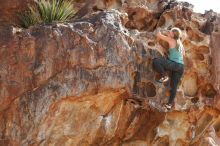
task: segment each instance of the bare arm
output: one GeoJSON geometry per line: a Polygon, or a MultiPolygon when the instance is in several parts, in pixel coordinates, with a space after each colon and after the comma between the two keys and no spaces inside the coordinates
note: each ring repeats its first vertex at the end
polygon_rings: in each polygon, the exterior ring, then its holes
{"type": "Polygon", "coordinates": [[[183,56],[185,56],[186,55],[185,50],[185,48],[183,48],[183,56]]]}
{"type": "Polygon", "coordinates": [[[182,43],[182,41],[180,45],[182,46],[180,46],[182,49],[182,55],[185,56],[186,55],[185,51],[186,53],[185,48],[182,43]]]}
{"type": "Polygon", "coordinates": [[[157,34],[157,38],[161,39],[169,43],[170,44],[173,40],[173,39],[169,37],[164,35],[159,31],[157,34]]]}

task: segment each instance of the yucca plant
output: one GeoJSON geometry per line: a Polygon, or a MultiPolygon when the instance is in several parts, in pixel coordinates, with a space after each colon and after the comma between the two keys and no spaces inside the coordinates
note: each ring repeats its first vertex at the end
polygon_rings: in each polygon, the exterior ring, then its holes
{"type": "Polygon", "coordinates": [[[20,17],[22,27],[27,28],[32,25],[34,25],[42,22],[41,19],[40,14],[39,16],[38,10],[32,7],[29,7],[29,10],[19,14],[19,19],[20,17]]]}
{"type": "Polygon", "coordinates": [[[24,26],[26,28],[30,26],[35,24],[46,23],[50,23],[54,21],[62,22],[67,21],[74,16],[75,12],[74,6],[70,0],[40,0],[36,3],[38,4],[34,7],[29,7],[29,11],[20,16],[20,19],[23,27],[24,26]]]}
{"type": "Polygon", "coordinates": [[[41,0],[38,4],[39,8],[39,12],[41,16],[43,22],[48,23],[55,21],[59,21],[61,22],[66,21],[73,17],[75,13],[75,11],[71,2],[72,1],[56,0],[52,0],[48,1],[44,0],[41,0]]]}

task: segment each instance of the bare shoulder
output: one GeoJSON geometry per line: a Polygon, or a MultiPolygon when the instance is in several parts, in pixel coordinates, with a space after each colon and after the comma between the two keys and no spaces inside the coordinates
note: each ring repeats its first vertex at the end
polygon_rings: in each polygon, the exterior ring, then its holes
{"type": "Polygon", "coordinates": [[[169,43],[169,47],[172,48],[176,47],[176,40],[172,38],[170,38],[168,42],[169,43]]]}

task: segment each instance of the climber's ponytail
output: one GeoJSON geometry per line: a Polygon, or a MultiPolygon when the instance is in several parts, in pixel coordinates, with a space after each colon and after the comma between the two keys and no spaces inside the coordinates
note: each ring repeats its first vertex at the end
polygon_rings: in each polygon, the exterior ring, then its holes
{"type": "Polygon", "coordinates": [[[171,31],[172,31],[174,35],[174,39],[175,39],[177,44],[176,48],[177,48],[179,52],[183,53],[183,48],[184,50],[183,45],[181,41],[182,33],[180,29],[176,27],[172,28],[171,31]]]}
{"type": "Polygon", "coordinates": [[[178,39],[177,42],[177,48],[179,52],[181,52],[182,55],[183,53],[184,49],[183,51],[184,48],[182,43],[180,39],[178,39]]]}

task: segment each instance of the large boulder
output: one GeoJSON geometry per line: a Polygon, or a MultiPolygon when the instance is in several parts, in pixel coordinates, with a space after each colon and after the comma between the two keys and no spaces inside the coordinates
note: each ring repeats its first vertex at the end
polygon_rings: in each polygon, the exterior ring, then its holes
{"type": "Polygon", "coordinates": [[[62,145],[66,146],[79,145],[121,145],[125,146],[160,145],[191,145],[195,146],[202,145],[212,142],[218,143],[220,122],[219,113],[219,87],[218,64],[219,36],[217,31],[213,33],[210,42],[210,35],[200,31],[206,22],[207,18],[199,14],[191,13],[191,5],[176,2],[169,6],[156,0],[116,1],[94,1],[93,3],[78,1],[86,11],[79,11],[73,21],[66,23],[55,23],[48,25],[37,25],[26,29],[10,26],[1,27],[0,36],[0,133],[1,138],[0,145],[8,145],[13,146],[20,145],[24,146],[51,145],[62,145]],[[152,68],[152,59],[164,55],[168,46],[165,42],[156,40],[155,35],[156,30],[160,27],[165,29],[174,26],[180,27],[184,34],[183,42],[186,50],[184,75],[178,89],[173,111],[165,114],[162,109],[162,105],[167,102],[170,90],[169,83],[160,84],[155,81],[159,76],[152,68]],[[183,8],[189,8],[186,12],[183,8]]]}

